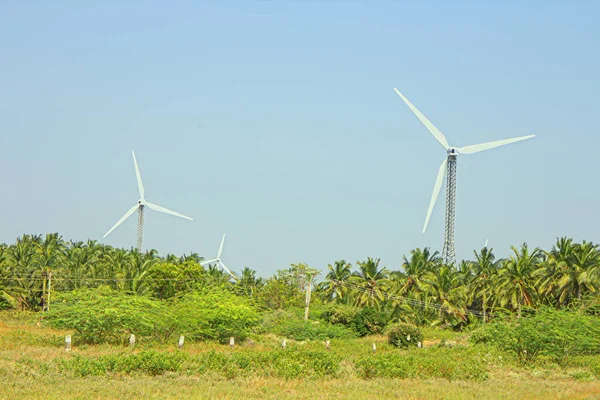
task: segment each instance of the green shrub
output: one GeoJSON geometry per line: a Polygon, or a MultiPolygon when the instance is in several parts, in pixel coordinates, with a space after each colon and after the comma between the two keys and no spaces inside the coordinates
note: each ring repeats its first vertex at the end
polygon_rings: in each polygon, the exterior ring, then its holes
{"type": "Polygon", "coordinates": [[[361,358],[355,364],[358,376],[362,378],[417,378],[421,379],[440,378],[451,380],[484,380],[488,376],[485,360],[468,350],[460,349],[429,349],[418,352],[419,354],[412,353],[408,354],[389,353],[361,358]]]}
{"type": "Polygon", "coordinates": [[[387,332],[388,336],[388,343],[396,347],[403,348],[407,348],[410,346],[417,346],[418,342],[422,342],[423,338],[421,331],[418,327],[408,324],[400,323],[390,327],[387,332]]]}
{"type": "Polygon", "coordinates": [[[156,339],[167,339],[173,331],[175,322],[172,318],[170,313],[163,303],[141,296],[134,296],[120,293],[105,289],[87,289],[63,294],[53,304],[53,308],[46,314],[46,319],[51,326],[61,329],[75,330],[78,335],[77,339],[83,343],[96,344],[108,342],[117,343],[125,343],[132,332],[140,337],[150,337],[156,339]]]}
{"type": "Polygon", "coordinates": [[[338,373],[340,358],[332,352],[322,351],[316,351],[301,349],[289,348],[284,350],[277,350],[258,352],[236,352],[228,354],[213,351],[202,354],[193,359],[190,363],[195,371],[201,374],[209,373],[217,373],[228,379],[232,379],[241,376],[253,376],[274,377],[288,379],[333,377],[338,373]]]}
{"type": "Polygon", "coordinates": [[[299,319],[292,319],[283,321],[279,324],[272,327],[272,332],[276,334],[287,338],[301,341],[308,340],[322,340],[338,338],[349,338],[356,337],[356,333],[351,329],[338,325],[332,325],[325,323],[306,321],[299,319]]]}
{"type": "Polygon", "coordinates": [[[560,365],[565,365],[571,357],[581,355],[600,354],[600,344],[597,339],[600,335],[600,319],[596,317],[574,312],[543,309],[532,315],[513,321],[501,321],[489,324],[473,333],[470,339],[472,343],[481,343],[494,345],[504,351],[512,352],[517,358],[521,364],[535,362],[539,356],[546,356],[560,365]]]}
{"type": "Polygon", "coordinates": [[[382,333],[386,326],[388,321],[386,314],[371,307],[366,307],[356,314],[353,323],[354,328],[360,337],[362,337],[371,334],[378,334],[382,333]]]}
{"type": "Polygon", "coordinates": [[[129,354],[123,353],[107,355],[96,357],[88,357],[79,355],[75,355],[73,358],[59,361],[59,368],[64,371],[70,371],[76,375],[84,377],[87,376],[100,376],[109,373],[114,373],[129,374],[137,372],[153,376],[159,375],[169,371],[175,372],[180,370],[183,362],[187,357],[183,352],[170,353],[151,351],[143,351],[136,354],[129,354]]]}
{"type": "Polygon", "coordinates": [[[18,302],[12,297],[5,292],[1,290],[0,291],[0,311],[5,310],[9,310],[16,309],[18,306],[18,302]]]}
{"type": "Polygon", "coordinates": [[[353,327],[356,315],[360,312],[360,308],[341,304],[337,304],[329,307],[322,312],[320,318],[325,321],[333,325],[342,325],[348,327],[353,327]]]}
{"type": "Polygon", "coordinates": [[[183,334],[191,339],[205,339],[218,340],[222,342],[228,341],[231,336],[240,341],[245,339],[251,332],[252,328],[260,323],[260,316],[257,309],[248,298],[239,296],[223,290],[210,292],[202,294],[191,294],[187,295],[174,305],[173,314],[177,322],[178,333],[183,334]]]}

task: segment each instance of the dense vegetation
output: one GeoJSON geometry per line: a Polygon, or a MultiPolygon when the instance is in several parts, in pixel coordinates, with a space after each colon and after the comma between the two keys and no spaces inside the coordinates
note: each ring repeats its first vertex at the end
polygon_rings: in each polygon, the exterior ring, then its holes
{"type": "MultiPolygon", "coordinates": [[[[458,399],[482,381],[511,397],[530,397],[543,389],[552,397],[560,384],[565,397],[584,397],[600,388],[600,306],[597,291],[600,285],[600,248],[595,244],[560,238],[550,250],[514,248],[508,259],[496,259],[492,249],[484,248],[474,254],[474,259],[455,266],[443,265],[438,254],[426,248],[412,251],[399,271],[390,271],[372,257],[352,265],[343,260],[332,263],[324,277],[305,264],[294,264],[267,279],[256,277],[256,272],[245,267],[236,280],[214,266],[203,268],[197,254],[159,257],[155,250],[143,254],[90,242],[66,242],[56,233],[44,237],[25,235],[12,244],[0,246],[0,376],[13,386],[3,388],[10,398],[16,393],[36,393],[31,379],[52,388],[56,381],[68,382],[63,387],[79,387],[76,397],[93,388],[97,379],[110,379],[110,387],[117,387],[123,376],[130,376],[137,389],[156,381],[164,388],[174,387],[174,396],[206,380],[203,390],[212,390],[224,380],[263,388],[273,386],[272,397],[279,397],[279,388],[303,379],[320,379],[340,394],[351,387],[396,388],[391,397],[403,395],[397,379],[410,380],[410,386],[426,390],[414,380],[436,380],[435,388],[455,380],[471,381],[455,393],[458,399]],[[64,352],[64,335],[73,335],[74,351],[64,352]],[[305,318],[308,287],[312,288],[308,322],[305,318]],[[138,339],[135,348],[127,348],[131,333],[138,339]],[[180,334],[186,338],[183,350],[176,349],[180,334]],[[228,347],[229,337],[235,337],[235,349],[228,347]],[[578,386],[569,386],[566,381],[576,381],[578,386]],[[145,377],[162,380],[147,382],[145,377]],[[549,378],[553,386],[544,386],[549,378]]],[[[254,395],[264,397],[263,389],[254,395]]]]}
{"type": "Polygon", "coordinates": [[[589,308],[592,313],[597,299],[596,291],[600,284],[600,250],[598,245],[588,242],[577,243],[568,238],[560,238],[550,250],[530,249],[526,244],[512,248],[511,257],[497,260],[492,249],[484,248],[474,253],[474,259],[461,262],[458,266],[443,265],[438,253],[427,248],[414,250],[404,260],[401,271],[392,271],[379,265],[379,259],[369,258],[353,265],[343,260],[334,262],[322,280],[313,279],[316,271],[303,264],[295,264],[268,279],[258,278],[255,271],[245,267],[236,281],[215,266],[204,268],[198,264],[204,259],[196,254],[159,257],[154,249],[141,254],[134,250],[119,249],[94,242],[67,242],[58,233],[44,236],[24,235],[11,245],[0,245],[0,309],[45,310],[54,297],[61,299],[60,293],[89,289],[106,288],[123,295],[133,295],[161,301],[173,301],[196,294],[196,302],[212,291],[228,292],[240,298],[245,298],[258,310],[288,310],[305,306],[305,288],[310,284],[315,288],[310,307],[329,304],[336,306],[324,313],[329,323],[350,326],[359,336],[381,332],[388,322],[397,321],[421,326],[433,324],[448,327],[461,328],[476,319],[486,321],[499,312],[510,312],[519,317],[527,310],[548,307],[559,309],[589,308]]]}

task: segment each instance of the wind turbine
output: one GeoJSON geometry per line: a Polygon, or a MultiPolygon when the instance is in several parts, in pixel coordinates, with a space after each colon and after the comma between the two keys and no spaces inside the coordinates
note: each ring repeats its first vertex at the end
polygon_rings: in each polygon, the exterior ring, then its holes
{"type": "Polygon", "coordinates": [[[134,152],[132,152],[140,198],[136,204],[130,209],[124,215],[104,236],[105,238],[122,223],[136,211],[138,211],[137,243],[137,250],[141,252],[142,248],[143,231],[144,209],[146,206],[152,210],[161,212],[190,220],[193,218],[191,218],[155,204],[146,201],[144,195],[144,189],[139,169],[134,152]]]}
{"type": "Polygon", "coordinates": [[[440,166],[423,228],[423,233],[425,232],[432,212],[439,194],[444,176],[447,170],[446,197],[445,235],[442,256],[446,264],[451,265],[455,264],[456,259],[454,241],[455,205],[456,183],[456,176],[457,158],[459,154],[472,154],[535,137],[535,135],[531,135],[520,137],[461,147],[450,146],[444,135],[399,91],[395,87],[394,90],[446,151],[446,157],[440,166]]]}
{"type": "Polygon", "coordinates": [[[237,279],[235,275],[229,270],[221,260],[221,257],[224,245],[225,238],[225,234],[224,233],[222,239],[217,255],[218,256],[214,259],[206,260],[201,262],[200,265],[204,265],[208,264],[215,263],[230,275],[234,278],[233,279],[237,281],[237,279]]]}

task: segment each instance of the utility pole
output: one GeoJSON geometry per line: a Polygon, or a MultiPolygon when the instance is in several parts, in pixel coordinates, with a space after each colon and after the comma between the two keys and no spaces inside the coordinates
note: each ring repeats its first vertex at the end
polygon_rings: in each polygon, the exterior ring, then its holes
{"type": "Polygon", "coordinates": [[[48,288],[47,305],[46,310],[49,311],[50,305],[50,301],[51,285],[52,273],[50,269],[48,272],[48,288]]]}
{"type": "Polygon", "coordinates": [[[305,317],[305,320],[308,320],[309,312],[309,308],[311,297],[312,281],[315,276],[319,273],[317,270],[307,268],[306,275],[308,279],[306,291],[305,317]]]}
{"type": "Polygon", "coordinates": [[[305,313],[305,320],[308,320],[309,312],[309,308],[311,296],[312,276],[309,275],[309,279],[307,285],[306,294],[305,313]]]}
{"type": "Polygon", "coordinates": [[[42,299],[41,297],[42,305],[42,311],[45,311],[46,309],[46,298],[47,278],[47,271],[43,271],[42,274],[42,299]]]}

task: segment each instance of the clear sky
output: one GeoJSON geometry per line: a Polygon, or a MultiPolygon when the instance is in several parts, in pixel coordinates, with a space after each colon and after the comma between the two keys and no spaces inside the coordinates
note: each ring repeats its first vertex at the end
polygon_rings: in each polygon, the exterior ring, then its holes
{"type": "Polygon", "coordinates": [[[189,221],[150,211],[146,212],[144,247],[156,248],[161,255],[196,252],[206,257],[215,256],[222,233],[227,233],[223,262],[237,272],[247,265],[265,277],[298,261],[320,269],[341,258],[351,262],[379,256],[383,265],[396,269],[412,248],[430,246],[441,251],[445,205],[443,191],[425,235],[421,231],[439,165],[446,153],[392,90],[396,86],[446,135],[451,144],[460,146],[532,134],[536,139],[477,154],[458,157],[456,245],[458,258],[468,258],[488,240],[499,256],[507,256],[511,243],[550,247],[560,235],[599,242],[599,183],[600,1],[455,1],[262,1],[182,2],[0,1],[0,168],[2,179],[0,241],[11,243],[22,233],[60,232],[66,239],[91,240],[128,248],[135,245],[136,221],[134,216],[105,239],[101,237],[138,199],[131,149],[136,152],[148,200],[195,218],[189,221]]]}

